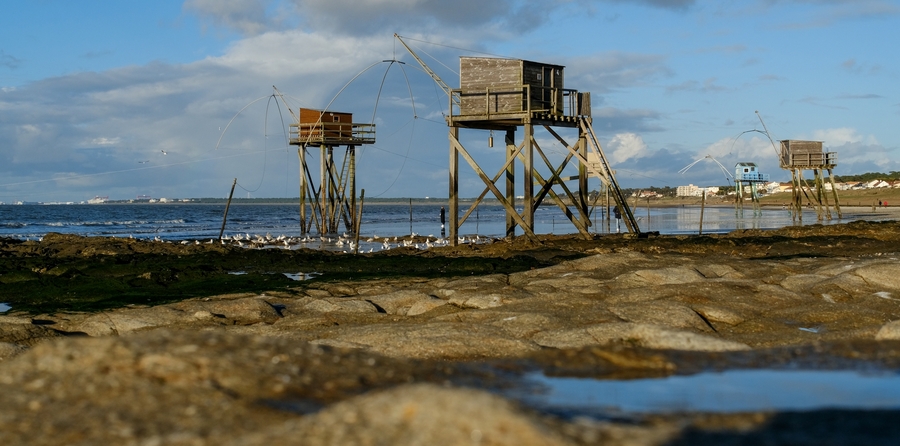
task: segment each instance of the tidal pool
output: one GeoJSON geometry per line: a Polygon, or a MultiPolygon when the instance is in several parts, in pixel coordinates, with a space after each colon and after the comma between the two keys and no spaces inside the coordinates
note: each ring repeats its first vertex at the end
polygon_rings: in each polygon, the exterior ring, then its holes
{"type": "MultiPolygon", "coordinates": [[[[299,272],[297,273],[282,273],[286,278],[296,281],[300,281],[312,279],[321,275],[322,274],[318,272],[314,272],[308,273],[299,272]]],[[[234,275],[245,275],[248,273],[245,271],[232,271],[227,274],[234,275]]],[[[270,274],[275,274],[274,272],[270,274]]]]}
{"type": "Polygon", "coordinates": [[[732,370],[720,372],[708,372],[687,376],[673,376],[662,378],[625,380],[604,380],[577,378],[548,377],[539,372],[525,376],[528,389],[511,396],[536,409],[569,416],[589,416],[610,417],[648,414],[807,411],[825,409],[848,409],[859,410],[900,408],[900,375],[895,371],[864,372],[849,370],[732,370]]]}
{"type": "Polygon", "coordinates": [[[322,274],[317,272],[307,273],[300,272],[296,273],[283,273],[286,277],[292,280],[301,281],[311,279],[319,276],[322,274]]]}

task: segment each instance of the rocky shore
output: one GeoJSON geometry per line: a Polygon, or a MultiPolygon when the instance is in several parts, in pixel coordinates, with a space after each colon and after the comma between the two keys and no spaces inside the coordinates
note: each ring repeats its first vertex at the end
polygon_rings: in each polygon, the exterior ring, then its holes
{"type": "Polygon", "coordinates": [[[612,419],[548,413],[503,396],[529,372],[602,379],[684,375],[710,370],[769,368],[900,370],[900,224],[893,222],[857,222],[831,226],[810,226],[712,236],[596,237],[545,236],[540,244],[519,240],[418,251],[403,250],[365,255],[239,251],[218,246],[161,245],[143,241],[50,235],[40,242],[0,241],[0,299],[14,308],[0,318],[0,444],[473,444],[488,445],[601,444],[642,445],[705,444],[893,444],[900,435],[897,410],[830,410],[725,414],[679,413],[612,419]],[[278,275],[299,270],[322,275],[298,283],[278,275]],[[232,279],[237,292],[223,293],[209,284],[232,279]],[[86,295],[66,297],[66,290],[93,290],[86,295]]]}

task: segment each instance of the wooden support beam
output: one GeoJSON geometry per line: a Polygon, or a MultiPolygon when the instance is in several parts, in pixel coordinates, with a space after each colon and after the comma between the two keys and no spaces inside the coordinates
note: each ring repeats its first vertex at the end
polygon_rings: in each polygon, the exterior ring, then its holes
{"type": "Polygon", "coordinates": [[[306,169],[305,151],[305,147],[300,146],[297,150],[298,151],[299,165],[299,197],[300,207],[299,211],[301,235],[306,235],[309,229],[306,218],[306,179],[304,170],[306,169]]]}
{"type": "Polygon", "coordinates": [[[349,175],[348,179],[349,185],[349,202],[347,206],[348,210],[349,220],[348,228],[353,228],[352,232],[357,233],[358,229],[358,223],[356,201],[356,180],[355,176],[356,172],[356,157],[355,146],[349,145],[347,151],[347,156],[349,160],[349,175]]]}
{"type": "Polygon", "coordinates": [[[827,220],[831,220],[831,213],[828,201],[828,197],[825,191],[825,183],[823,175],[822,170],[818,169],[814,169],[815,180],[817,196],[818,199],[824,208],[823,212],[827,220]]]}
{"type": "MultiPolygon", "coordinates": [[[[505,167],[506,173],[505,177],[506,193],[506,200],[511,203],[513,210],[515,207],[515,162],[516,157],[514,153],[515,149],[514,141],[510,138],[506,138],[506,160],[505,167]]],[[[508,213],[506,217],[506,237],[513,237],[515,233],[516,220],[508,213]]]]}
{"type": "MultiPolygon", "coordinates": [[[[474,202],[460,219],[459,225],[462,225],[475,210],[490,190],[490,188],[486,187],[475,200],[474,202]]],[[[500,169],[491,180],[491,184],[496,184],[499,179],[504,175],[509,164],[517,157],[522,149],[523,145],[519,145],[513,157],[507,160],[507,161],[500,169]]]]}
{"type": "Polygon", "coordinates": [[[836,211],[838,219],[842,219],[842,213],[839,202],[838,197],[837,188],[835,184],[833,173],[831,168],[828,168],[827,170],[833,196],[834,202],[834,207],[836,211]]]}
{"type": "Polygon", "coordinates": [[[534,139],[534,128],[529,120],[524,127],[524,147],[522,152],[523,156],[524,184],[523,182],[523,213],[526,226],[533,232],[534,230],[534,214],[537,206],[534,200],[534,177],[536,173],[534,165],[534,151],[536,145],[534,139]]]}
{"type": "MultiPolygon", "coordinates": [[[[588,229],[591,225],[590,213],[588,204],[589,196],[588,172],[587,165],[578,163],[578,184],[579,198],[577,202],[572,204],[579,209],[588,229]]],[[[576,151],[576,153],[580,153],[583,157],[587,158],[587,142],[584,134],[579,134],[576,151]]],[[[589,229],[585,230],[590,235],[589,229]]]]}
{"type": "Polygon", "coordinates": [[[792,199],[793,211],[795,214],[795,218],[802,224],[802,198],[801,196],[802,190],[799,179],[798,170],[796,169],[791,169],[792,179],[792,199]]]}
{"type": "Polygon", "coordinates": [[[546,195],[550,194],[554,201],[563,212],[565,216],[569,219],[582,235],[590,236],[586,222],[588,219],[588,215],[579,208],[580,218],[575,217],[568,205],[551,187],[555,184],[559,184],[564,191],[566,197],[570,200],[573,205],[576,204],[576,198],[565,183],[559,176],[572,157],[571,153],[567,156],[561,165],[555,168],[535,140],[536,150],[551,171],[551,178],[546,181],[536,169],[534,175],[537,181],[542,186],[538,195],[535,200],[535,203],[540,204],[546,195]]]}
{"type": "Polygon", "coordinates": [[[327,233],[330,229],[330,221],[328,218],[329,212],[327,211],[328,207],[327,197],[329,194],[329,186],[327,182],[327,173],[328,169],[327,158],[327,146],[321,144],[320,149],[320,170],[319,195],[320,211],[322,218],[323,227],[321,228],[327,233]]]}
{"type": "Polygon", "coordinates": [[[512,218],[515,222],[521,226],[525,235],[532,241],[539,242],[532,229],[526,226],[525,222],[515,209],[513,203],[510,203],[503,194],[483,171],[460,143],[456,140],[452,140],[451,144],[459,154],[464,158],[495,196],[507,212],[507,216],[512,218]]]}
{"type": "MultiPolygon", "coordinates": [[[[476,209],[490,190],[491,189],[486,186],[460,219],[460,225],[464,224],[468,218],[476,209]]],[[[504,164],[491,180],[491,184],[496,184],[499,179],[505,175],[507,167],[516,158],[513,157],[504,164]]],[[[515,153],[518,157],[518,151],[522,150],[522,145],[519,145],[515,153]]]]}
{"type": "Polygon", "coordinates": [[[817,220],[821,221],[823,218],[821,206],[816,200],[812,198],[813,192],[807,181],[803,177],[802,170],[798,170],[798,177],[801,184],[801,189],[804,194],[810,202],[810,204],[815,203],[815,208],[817,215],[817,220]],[[803,190],[804,185],[807,189],[803,190]]]}
{"type": "MultiPolygon", "coordinates": [[[[542,188],[542,193],[537,202],[540,203],[547,192],[553,192],[550,188],[554,184],[559,184],[564,191],[566,195],[571,201],[571,205],[575,206],[579,211],[579,220],[583,222],[588,222],[586,226],[590,225],[586,206],[579,206],[579,200],[561,177],[561,173],[578,151],[568,146],[564,140],[560,139],[564,146],[566,146],[569,152],[560,165],[555,168],[538,145],[538,152],[546,165],[551,171],[551,177],[548,181],[548,184],[542,188]]],[[[579,163],[579,184],[586,183],[586,178],[582,177],[582,172],[581,168],[586,165],[579,163]]],[[[566,212],[570,213],[567,205],[566,212]]],[[[570,219],[574,223],[576,222],[571,217],[570,219]]]]}
{"type": "Polygon", "coordinates": [[[304,201],[309,203],[311,214],[307,223],[308,230],[312,230],[312,223],[314,223],[318,233],[323,233],[324,229],[324,224],[322,217],[319,198],[321,187],[317,189],[312,175],[312,171],[309,167],[306,156],[307,145],[302,145],[302,152],[304,181],[306,185],[305,192],[306,197],[304,201]]]}

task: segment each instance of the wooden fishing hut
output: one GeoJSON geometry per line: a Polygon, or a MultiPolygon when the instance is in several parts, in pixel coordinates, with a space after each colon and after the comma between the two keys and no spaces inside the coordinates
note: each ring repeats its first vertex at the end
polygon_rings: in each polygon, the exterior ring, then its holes
{"type": "Polygon", "coordinates": [[[834,209],[838,218],[842,218],[838,197],[833,174],[833,170],[837,163],[837,152],[824,152],[822,141],[789,140],[781,140],[780,160],[781,168],[791,171],[792,181],[792,218],[802,222],[802,212],[803,196],[807,198],[808,203],[815,206],[818,220],[832,219],[825,182],[829,181],[834,203],[834,209]],[[803,170],[813,170],[813,186],[803,176],[803,170]]]}
{"type": "Polygon", "coordinates": [[[506,209],[506,236],[513,237],[518,226],[528,238],[535,239],[534,227],[534,211],[548,200],[557,206],[580,233],[590,239],[590,213],[588,199],[588,177],[590,173],[598,177],[609,190],[622,214],[629,232],[639,233],[639,228],[592,128],[590,93],[564,88],[564,66],[516,59],[477,57],[460,57],[460,89],[450,89],[450,112],[446,119],[450,130],[449,229],[451,242],[456,244],[459,228],[488,194],[492,194],[506,209]],[[492,176],[473,159],[473,150],[487,150],[483,148],[466,148],[460,140],[460,131],[470,129],[491,130],[488,147],[493,146],[493,131],[504,134],[505,162],[492,176]],[[461,217],[459,209],[459,179],[460,157],[475,171],[486,187],[461,217]],[[565,148],[565,156],[559,164],[553,163],[535,138],[535,129],[542,129],[565,148]],[[577,140],[567,142],[555,128],[577,128],[577,140]],[[523,176],[521,202],[516,198],[517,162],[521,165],[523,176]],[[578,176],[565,177],[561,174],[571,161],[577,166],[578,176]],[[578,182],[573,189],[565,182],[573,180],[578,182]],[[522,128],[522,137],[517,142],[516,131],[522,128]]]}
{"type": "Polygon", "coordinates": [[[337,233],[341,220],[348,231],[354,232],[359,217],[356,210],[356,146],[375,143],[375,124],[353,123],[352,113],[300,108],[297,117],[297,122],[290,124],[290,144],[298,146],[298,156],[300,160],[300,209],[301,231],[305,234],[315,229],[320,235],[337,233]],[[319,148],[319,164],[318,175],[314,175],[313,169],[308,165],[310,149],[319,148]],[[336,160],[334,149],[344,147],[343,155],[336,160]],[[307,206],[311,212],[307,214],[307,206]]]}
{"type": "Polygon", "coordinates": [[[769,182],[769,174],[763,174],[759,172],[756,164],[752,162],[738,162],[735,166],[735,172],[734,176],[736,197],[735,205],[736,213],[742,213],[745,199],[750,199],[755,215],[761,212],[759,200],[759,184],[769,182]]]}

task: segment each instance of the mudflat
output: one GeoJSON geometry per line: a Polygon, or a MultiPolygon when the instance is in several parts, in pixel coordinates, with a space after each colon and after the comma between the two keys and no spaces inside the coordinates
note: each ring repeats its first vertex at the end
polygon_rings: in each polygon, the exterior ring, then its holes
{"type": "Polygon", "coordinates": [[[790,227],[774,231],[749,230],[709,236],[541,236],[539,243],[521,238],[423,250],[403,249],[356,255],[303,250],[245,249],[215,244],[180,244],[48,234],[41,242],[0,239],[0,301],[12,307],[0,320],[0,444],[32,444],[418,444],[893,444],[900,437],[899,410],[844,410],[656,414],[621,417],[590,417],[540,410],[507,396],[529,374],[610,379],[661,377],[727,369],[900,370],[900,223],[888,221],[790,227]]]}

